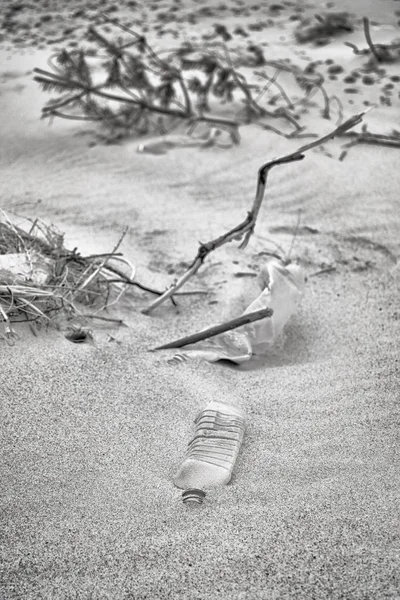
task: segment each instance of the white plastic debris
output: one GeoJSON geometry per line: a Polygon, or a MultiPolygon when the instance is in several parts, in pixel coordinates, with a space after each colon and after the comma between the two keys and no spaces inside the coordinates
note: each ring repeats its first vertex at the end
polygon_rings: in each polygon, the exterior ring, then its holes
{"type": "Polygon", "coordinates": [[[140,143],[137,148],[137,152],[156,155],[166,154],[170,150],[175,148],[196,147],[205,148],[213,146],[224,148],[230,148],[235,143],[233,137],[220,129],[212,127],[203,134],[198,136],[190,135],[185,135],[171,134],[156,138],[145,143],[140,143]]]}
{"type": "Polygon", "coordinates": [[[196,426],[193,438],[188,444],[185,457],[174,477],[174,484],[178,487],[187,491],[183,495],[183,502],[193,501],[202,504],[205,494],[203,487],[211,487],[228,484],[231,478],[235,463],[241,447],[246,425],[245,413],[241,408],[233,404],[211,401],[198,415],[194,422],[196,426]]]}
{"type": "Polygon", "coordinates": [[[4,254],[0,255],[0,280],[8,284],[15,284],[28,282],[38,285],[45,284],[50,274],[50,269],[49,262],[32,251],[28,253],[22,253],[4,254]]]}
{"type": "Polygon", "coordinates": [[[261,271],[258,280],[262,292],[247,308],[243,314],[249,313],[266,308],[272,308],[273,312],[272,317],[259,320],[198,343],[183,348],[182,352],[176,353],[172,360],[177,362],[189,358],[200,358],[213,362],[224,359],[229,360],[238,364],[248,361],[254,355],[261,355],[272,346],[281,335],[284,328],[290,318],[295,311],[305,286],[305,277],[303,269],[295,264],[284,265],[278,259],[270,259],[261,271]]]}

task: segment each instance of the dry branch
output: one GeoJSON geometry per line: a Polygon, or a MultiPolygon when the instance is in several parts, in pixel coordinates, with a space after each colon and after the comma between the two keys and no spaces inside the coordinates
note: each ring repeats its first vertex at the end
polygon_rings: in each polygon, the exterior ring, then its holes
{"type": "Polygon", "coordinates": [[[240,316],[216,326],[211,327],[198,333],[196,333],[152,349],[151,351],[166,349],[179,348],[207,339],[250,323],[265,318],[270,318],[273,314],[273,310],[270,308],[265,308],[260,310],[240,316]]]}
{"type": "Polygon", "coordinates": [[[359,144],[365,144],[383,146],[395,148],[400,148],[400,132],[394,131],[392,135],[380,134],[376,134],[368,131],[366,127],[363,127],[361,132],[346,132],[340,135],[340,137],[351,139],[347,144],[342,145],[344,149],[339,158],[341,162],[347,156],[349,149],[359,144]]]}
{"type": "Polygon", "coordinates": [[[160,305],[173,295],[199,270],[208,254],[225,244],[234,240],[242,240],[239,247],[242,248],[246,247],[255,227],[257,219],[264,197],[268,173],[275,166],[285,164],[296,161],[302,160],[305,152],[323,144],[329,140],[344,133],[361,122],[363,117],[370,109],[368,109],[355,115],[347,120],[330,133],[318,139],[303,146],[294,152],[282,157],[267,162],[259,168],[255,199],[252,207],[244,221],[239,224],[235,227],[219,237],[206,243],[201,243],[196,256],[185,274],[172,285],[163,295],[158,298],[146,308],[142,310],[142,313],[147,314],[160,305]]]}

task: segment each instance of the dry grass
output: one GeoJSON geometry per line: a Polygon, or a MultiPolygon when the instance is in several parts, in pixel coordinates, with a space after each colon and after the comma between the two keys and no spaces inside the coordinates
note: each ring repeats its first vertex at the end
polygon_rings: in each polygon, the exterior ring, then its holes
{"type": "Polygon", "coordinates": [[[37,328],[46,325],[57,325],[77,316],[84,316],[92,318],[118,301],[126,289],[127,280],[132,281],[135,269],[118,251],[121,242],[127,231],[125,231],[112,252],[98,255],[82,256],[76,249],[68,250],[64,245],[64,236],[53,227],[38,219],[33,220],[25,219],[19,225],[2,211],[0,218],[0,320],[5,328],[2,336],[9,344],[13,344],[17,336],[13,326],[14,322],[28,321],[37,328]],[[89,307],[92,312],[86,315],[82,312],[83,307],[89,307]],[[128,275],[121,270],[121,263],[130,270],[128,275]],[[10,266],[10,261],[14,257],[14,267],[10,266]],[[116,277],[116,273],[120,272],[122,276],[116,277]]]}

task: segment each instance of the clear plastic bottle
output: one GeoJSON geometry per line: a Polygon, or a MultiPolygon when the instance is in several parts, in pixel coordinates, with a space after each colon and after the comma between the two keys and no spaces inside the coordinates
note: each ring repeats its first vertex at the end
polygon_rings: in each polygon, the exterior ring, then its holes
{"type": "Polygon", "coordinates": [[[191,501],[202,503],[205,495],[202,488],[228,484],[231,478],[236,459],[239,453],[245,430],[245,412],[237,406],[216,401],[212,401],[199,414],[195,420],[196,427],[194,437],[189,443],[184,460],[174,478],[174,484],[185,491],[182,496],[184,501],[191,501]]]}

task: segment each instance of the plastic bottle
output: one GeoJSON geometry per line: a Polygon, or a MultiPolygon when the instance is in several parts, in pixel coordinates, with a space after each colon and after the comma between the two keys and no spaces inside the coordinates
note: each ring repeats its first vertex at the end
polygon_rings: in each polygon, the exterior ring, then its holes
{"type": "Polygon", "coordinates": [[[184,502],[192,501],[202,504],[205,494],[202,488],[228,484],[231,478],[236,459],[239,453],[245,430],[245,412],[237,406],[216,401],[212,401],[199,414],[195,420],[196,427],[194,437],[189,443],[184,460],[174,478],[174,484],[178,487],[185,490],[182,495],[184,502]]]}

